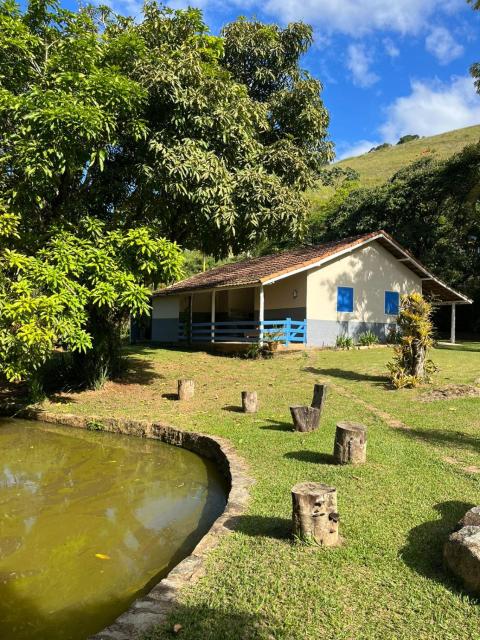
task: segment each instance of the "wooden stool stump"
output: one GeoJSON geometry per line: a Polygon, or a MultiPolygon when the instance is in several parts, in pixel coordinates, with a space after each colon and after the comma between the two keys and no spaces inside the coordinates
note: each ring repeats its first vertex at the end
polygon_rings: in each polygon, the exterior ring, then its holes
{"type": "Polygon", "coordinates": [[[243,412],[248,413],[256,413],[258,410],[258,397],[256,391],[251,392],[247,391],[242,391],[241,394],[242,404],[242,408],[243,412]]]}
{"type": "Polygon", "coordinates": [[[334,459],[337,464],[362,464],[366,462],[367,434],[367,430],[365,426],[361,424],[352,422],[341,422],[336,425],[336,430],[334,448],[334,459]]]}
{"type": "Polygon", "coordinates": [[[194,390],[195,388],[194,381],[189,379],[179,379],[178,382],[178,400],[191,400],[194,396],[194,390]]]}
{"type": "Polygon", "coordinates": [[[318,408],[305,406],[291,406],[290,410],[293,422],[294,430],[300,432],[307,432],[312,431],[318,428],[320,419],[320,411],[318,408]]]}
{"type": "Polygon", "coordinates": [[[323,410],[324,405],[326,400],[328,388],[326,384],[315,384],[314,387],[313,397],[312,401],[311,406],[319,409],[321,414],[323,410]]]}
{"type": "Polygon", "coordinates": [[[293,534],[295,538],[301,541],[329,547],[339,545],[339,515],[337,511],[337,493],[336,488],[324,484],[312,482],[303,482],[295,485],[292,489],[292,514],[293,534]]]}

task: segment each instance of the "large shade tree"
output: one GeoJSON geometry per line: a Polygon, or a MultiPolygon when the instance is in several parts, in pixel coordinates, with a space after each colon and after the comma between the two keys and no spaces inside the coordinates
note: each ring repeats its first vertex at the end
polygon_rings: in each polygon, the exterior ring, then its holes
{"type": "Polygon", "coordinates": [[[29,332],[15,333],[28,316],[15,318],[9,304],[13,299],[19,308],[58,293],[54,287],[71,291],[81,306],[74,312],[66,303],[56,307],[56,319],[45,311],[47,339],[32,362],[37,369],[56,346],[86,351],[91,364],[81,363],[89,382],[101,372],[113,373],[120,325],[128,313],[145,309],[145,286],[178,278],[181,261],[176,243],[220,257],[248,250],[267,237],[301,237],[308,207],[304,192],[332,153],[326,140],[327,114],[320,99],[320,85],[295,69],[300,55],[309,43],[308,29],[299,24],[290,27],[292,45],[282,36],[285,52],[291,46],[288,81],[280,64],[270,70],[278,80],[268,99],[254,94],[227,61],[226,38],[210,36],[198,10],[173,11],[147,2],[141,21],[120,17],[108,9],[86,6],[73,13],[48,0],[31,0],[24,11],[11,0],[0,0],[0,207],[4,229],[0,271],[0,313],[5,321],[1,327],[0,370],[11,379],[31,375],[24,365],[35,339],[18,340],[29,332]],[[70,329],[62,324],[62,312],[67,324],[76,318],[78,323],[70,329]],[[299,118],[303,118],[304,140],[300,137],[299,118]],[[98,268],[93,282],[92,261],[98,268]],[[147,268],[141,260],[151,258],[147,268]],[[137,299],[129,297],[133,287],[137,299]],[[17,358],[18,349],[27,351],[17,358]],[[132,263],[132,250],[138,261],[132,263]]]}

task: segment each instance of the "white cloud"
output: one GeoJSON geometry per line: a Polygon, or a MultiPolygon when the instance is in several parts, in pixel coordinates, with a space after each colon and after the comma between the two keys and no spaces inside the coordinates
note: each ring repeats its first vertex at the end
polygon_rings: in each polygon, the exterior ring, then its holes
{"type": "Polygon", "coordinates": [[[438,82],[431,83],[419,81],[412,82],[410,95],[397,98],[387,109],[387,119],[379,130],[384,140],[395,142],[402,136],[408,134],[417,134],[423,136],[427,136],[480,123],[480,98],[475,91],[471,77],[453,77],[450,84],[446,84],[438,82]]]}
{"type": "Polygon", "coordinates": [[[463,46],[456,42],[446,27],[434,27],[426,38],[425,43],[427,51],[434,55],[442,65],[447,64],[453,60],[463,55],[464,50],[463,46]]]}
{"type": "Polygon", "coordinates": [[[394,58],[399,56],[400,55],[400,51],[391,38],[384,38],[383,40],[383,44],[386,52],[389,57],[394,58]]]}
{"type": "Polygon", "coordinates": [[[336,160],[341,160],[347,158],[358,156],[368,152],[372,148],[379,145],[379,141],[373,141],[364,139],[356,142],[351,145],[346,146],[339,144],[338,146],[341,150],[338,154],[336,160]]]}
{"type": "MultiPolygon", "coordinates": [[[[257,7],[267,13],[276,17],[285,22],[296,20],[302,20],[314,25],[319,30],[330,33],[339,32],[356,36],[375,30],[380,29],[398,32],[402,34],[417,34],[428,26],[432,16],[442,13],[450,13],[465,5],[464,0],[445,0],[441,4],[436,0],[301,0],[267,0],[263,3],[255,2],[257,7]]],[[[238,0],[234,3],[239,6],[243,5],[243,0],[238,0]]],[[[251,0],[244,0],[246,5],[252,6],[251,0]]]]}
{"type": "Polygon", "coordinates": [[[370,66],[372,61],[372,57],[367,51],[364,45],[360,44],[350,44],[347,50],[348,56],[347,63],[347,67],[350,71],[352,75],[353,83],[357,86],[364,88],[368,88],[374,84],[379,80],[379,76],[370,70],[370,66]]]}

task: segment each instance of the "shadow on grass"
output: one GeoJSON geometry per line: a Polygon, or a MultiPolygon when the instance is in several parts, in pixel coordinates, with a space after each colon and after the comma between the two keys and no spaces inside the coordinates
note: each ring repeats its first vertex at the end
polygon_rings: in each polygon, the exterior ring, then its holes
{"type": "Polygon", "coordinates": [[[265,430],[283,431],[287,431],[292,432],[293,430],[293,424],[290,422],[271,420],[265,420],[270,424],[263,426],[261,426],[260,429],[265,430]]]}
{"type": "Polygon", "coordinates": [[[410,429],[406,430],[398,430],[402,435],[436,445],[452,445],[467,449],[471,449],[475,452],[480,452],[480,437],[463,433],[459,431],[452,431],[444,429],[410,429]]]}
{"type": "Polygon", "coordinates": [[[315,464],[324,464],[331,465],[335,464],[333,455],[331,454],[313,451],[305,450],[296,451],[288,452],[284,455],[285,458],[297,460],[297,461],[310,463],[315,464]]]}
{"type": "Polygon", "coordinates": [[[173,401],[177,401],[178,399],[178,393],[163,393],[161,396],[162,398],[173,401]]]}
{"type": "Polygon", "coordinates": [[[345,380],[362,381],[366,381],[389,387],[389,382],[387,376],[383,375],[373,375],[355,371],[339,369],[340,368],[326,368],[324,369],[312,367],[306,367],[301,370],[315,375],[326,376],[345,380]]]}
{"type": "Polygon", "coordinates": [[[273,538],[281,540],[286,540],[291,538],[291,521],[285,518],[264,516],[248,515],[240,515],[229,518],[225,523],[226,528],[254,537],[260,536],[273,538]]]}
{"type": "Polygon", "coordinates": [[[62,395],[55,393],[47,395],[49,401],[53,404],[60,404],[58,405],[65,404],[63,405],[68,404],[76,403],[77,401],[74,396],[75,395],[62,395]]]}
{"type": "Polygon", "coordinates": [[[405,546],[400,550],[400,556],[409,567],[425,577],[441,583],[453,591],[459,590],[454,578],[443,568],[443,546],[449,536],[455,529],[460,518],[474,505],[459,501],[446,501],[435,505],[435,509],[440,513],[441,518],[422,524],[410,530],[405,546]]]}
{"type": "Polygon", "coordinates": [[[235,405],[226,405],[222,407],[222,410],[230,412],[239,413],[244,413],[242,407],[235,405]]]}
{"type": "Polygon", "coordinates": [[[122,365],[123,369],[122,373],[113,380],[118,384],[130,384],[147,385],[158,379],[164,379],[164,376],[156,371],[152,365],[152,361],[142,358],[137,358],[130,356],[123,359],[122,365]]]}
{"type": "Polygon", "coordinates": [[[181,624],[181,633],[177,636],[185,640],[197,640],[201,638],[224,640],[273,640],[278,632],[278,622],[275,626],[264,616],[259,614],[236,610],[234,605],[225,609],[221,608],[214,608],[204,605],[190,606],[179,604],[168,617],[168,622],[141,635],[143,640],[170,640],[178,635],[172,630],[175,624],[181,624]]]}
{"type": "Polygon", "coordinates": [[[244,351],[240,346],[238,350],[234,351],[227,351],[223,352],[219,349],[212,347],[210,342],[189,345],[187,344],[170,344],[155,342],[144,342],[131,345],[124,346],[124,353],[130,353],[151,354],[151,350],[161,350],[184,354],[195,353],[207,353],[208,355],[226,358],[232,358],[241,357],[244,351]]]}

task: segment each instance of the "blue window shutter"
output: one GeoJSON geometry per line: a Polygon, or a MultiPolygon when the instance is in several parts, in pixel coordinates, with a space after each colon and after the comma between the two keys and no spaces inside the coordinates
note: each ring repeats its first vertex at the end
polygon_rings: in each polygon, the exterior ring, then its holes
{"type": "Polygon", "coordinates": [[[337,292],[337,312],[353,312],[353,288],[349,287],[338,287],[337,292]]]}
{"type": "Polygon", "coordinates": [[[386,291],[385,294],[385,314],[390,315],[398,315],[399,311],[400,300],[400,296],[398,292],[386,291]]]}

